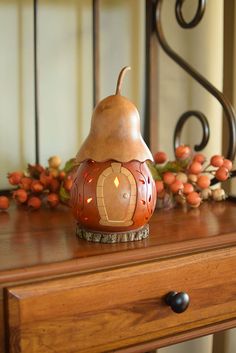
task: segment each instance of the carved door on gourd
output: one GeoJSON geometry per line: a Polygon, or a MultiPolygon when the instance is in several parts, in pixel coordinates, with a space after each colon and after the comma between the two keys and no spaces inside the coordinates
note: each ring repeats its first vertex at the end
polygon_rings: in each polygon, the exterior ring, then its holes
{"type": "Polygon", "coordinates": [[[101,225],[114,226],[129,226],[133,224],[132,218],[135,210],[137,194],[136,185],[135,179],[129,170],[123,167],[121,163],[111,163],[111,166],[104,170],[98,179],[96,191],[97,202],[100,218],[99,222],[101,225]]]}

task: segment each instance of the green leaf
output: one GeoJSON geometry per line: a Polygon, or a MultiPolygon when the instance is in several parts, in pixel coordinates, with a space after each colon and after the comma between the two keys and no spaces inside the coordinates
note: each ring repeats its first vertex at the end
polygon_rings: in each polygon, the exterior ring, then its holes
{"type": "Polygon", "coordinates": [[[161,177],[157,169],[156,170],[155,164],[149,161],[146,162],[149,169],[151,173],[154,180],[161,180],[161,177]]]}
{"type": "Polygon", "coordinates": [[[70,199],[70,193],[61,185],[59,192],[59,197],[61,201],[65,203],[69,201],[70,199]]]}
{"type": "Polygon", "coordinates": [[[181,165],[180,166],[178,162],[174,161],[170,161],[168,162],[163,166],[158,166],[156,165],[155,167],[160,175],[161,175],[166,172],[170,172],[177,173],[183,170],[182,166],[181,165]]]}
{"type": "Polygon", "coordinates": [[[64,167],[63,170],[65,173],[69,173],[76,165],[76,160],[77,159],[73,158],[71,159],[66,162],[64,167]]]}
{"type": "Polygon", "coordinates": [[[162,165],[155,164],[150,162],[147,162],[147,164],[149,168],[154,179],[155,180],[161,180],[163,179],[162,176],[165,172],[170,172],[177,173],[183,171],[185,166],[186,162],[183,163],[183,161],[179,162],[180,161],[168,161],[166,164],[162,165]]]}

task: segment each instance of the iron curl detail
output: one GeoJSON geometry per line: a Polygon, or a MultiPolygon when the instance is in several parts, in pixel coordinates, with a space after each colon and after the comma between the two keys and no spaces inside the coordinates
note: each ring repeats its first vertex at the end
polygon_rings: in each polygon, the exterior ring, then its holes
{"type": "Polygon", "coordinates": [[[204,14],[206,6],[206,0],[202,0],[198,1],[198,7],[195,15],[191,21],[190,22],[186,22],[182,13],[182,7],[185,0],[177,0],[176,2],[175,9],[175,13],[178,24],[183,28],[193,28],[198,25],[202,18],[204,14]]]}
{"type": "MultiPolygon", "coordinates": [[[[216,98],[223,108],[224,114],[227,120],[229,135],[229,142],[226,156],[229,159],[234,160],[236,149],[236,116],[233,108],[226,96],[213,85],[207,79],[191,66],[179,55],[170,47],[165,37],[161,21],[161,13],[163,0],[155,0],[155,29],[158,40],[161,46],[168,56],[170,57],[192,77],[211,94],[216,98]]],[[[201,20],[204,14],[206,6],[206,0],[198,0],[198,7],[195,15],[190,22],[186,22],[182,13],[182,6],[185,0],[176,0],[175,9],[176,19],[181,27],[189,29],[195,27],[201,20]]],[[[208,139],[209,137],[209,127],[206,117],[201,121],[203,128],[203,133],[208,130],[208,139]]],[[[206,145],[204,141],[206,140],[203,135],[202,144],[195,146],[195,150],[199,150],[199,146],[201,147],[206,145]]],[[[175,148],[180,142],[179,133],[173,137],[178,139],[174,143],[175,148]]],[[[181,130],[183,125],[182,121],[181,123],[177,123],[178,128],[177,132],[181,130]]],[[[201,112],[199,116],[204,116],[201,112]]],[[[184,114],[190,114],[190,111],[184,114]]],[[[183,115],[179,118],[182,119],[183,115]]],[[[184,121],[186,121],[185,117],[184,121]]]]}
{"type": "Polygon", "coordinates": [[[186,121],[193,116],[197,118],[200,122],[202,127],[203,135],[201,143],[194,146],[195,151],[201,151],[207,144],[209,139],[210,133],[210,131],[208,121],[205,115],[199,111],[193,110],[192,111],[188,111],[181,115],[176,125],[174,133],[174,149],[176,149],[180,144],[180,137],[182,129],[186,121]]]}

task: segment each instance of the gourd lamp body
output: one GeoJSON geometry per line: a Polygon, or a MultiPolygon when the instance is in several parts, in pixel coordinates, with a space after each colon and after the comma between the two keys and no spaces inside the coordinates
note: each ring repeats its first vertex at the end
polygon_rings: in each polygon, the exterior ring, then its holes
{"type": "Polygon", "coordinates": [[[140,120],[138,112],[134,104],[120,94],[120,87],[124,73],[130,68],[126,67],[121,71],[118,81],[116,95],[110,96],[101,101],[95,108],[92,118],[90,133],[78,153],[76,160],[79,166],[75,174],[71,195],[71,204],[74,215],[78,223],[77,233],[80,237],[90,241],[103,242],[119,242],[140,240],[148,236],[148,228],[147,224],[155,208],[156,198],[155,184],[146,162],[148,160],[152,160],[152,156],[140,133],[140,120]]]}

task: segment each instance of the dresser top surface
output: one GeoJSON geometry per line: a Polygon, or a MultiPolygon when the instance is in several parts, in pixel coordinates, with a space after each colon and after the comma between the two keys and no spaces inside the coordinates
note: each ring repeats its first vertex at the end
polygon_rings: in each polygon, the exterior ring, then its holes
{"type": "Polygon", "coordinates": [[[8,213],[0,212],[0,282],[13,280],[22,274],[26,277],[32,275],[39,276],[78,271],[94,270],[111,266],[118,266],[139,261],[146,261],[156,258],[176,256],[180,254],[187,254],[227,246],[236,245],[236,203],[227,202],[205,203],[199,208],[186,211],[180,208],[168,210],[156,210],[150,222],[150,237],[142,241],[116,244],[91,243],[78,239],[75,235],[75,223],[69,209],[63,206],[55,210],[44,208],[39,211],[31,212],[13,207],[8,213]]]}

